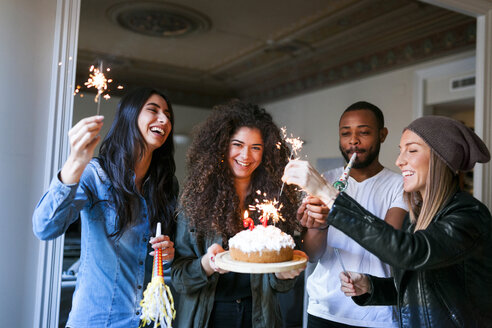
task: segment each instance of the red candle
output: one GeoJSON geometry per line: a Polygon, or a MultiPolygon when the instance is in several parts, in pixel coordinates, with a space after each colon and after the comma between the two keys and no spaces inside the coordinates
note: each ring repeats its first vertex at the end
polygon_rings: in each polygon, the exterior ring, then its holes
{"type": "Polygon", "coordinates": [[[248,228],[251,230],[255,229],[254,228],[254,221],[249,217],[248,216],[248,212],[247,209],[244,213],[243,226],[246,228],[250,227],[248,228]]]}
{"type": "Polygon", "coordinates": [[[267,227],[268,219],[267,217],[263,216],[261,216],[259,220],[261,220],[259,221],[263,223],[261,224],[265,227],[267,227]]]}

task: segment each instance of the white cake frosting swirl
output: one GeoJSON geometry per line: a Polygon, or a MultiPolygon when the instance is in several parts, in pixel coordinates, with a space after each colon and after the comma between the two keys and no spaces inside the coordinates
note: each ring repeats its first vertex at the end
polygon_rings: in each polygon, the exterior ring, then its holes
{"type": "Polygon", "coordinates": [[[271,250],[279,250],[284,247],[291,248],[295,248],[295,242],[291,236],[283,232],[278,228],[272,225],[266,227],[259,225],[252,230],[247,229],[240,232],[230,239],[229,240],[229,247],[236,248],[246,253],[251,252],[271,250]]]}

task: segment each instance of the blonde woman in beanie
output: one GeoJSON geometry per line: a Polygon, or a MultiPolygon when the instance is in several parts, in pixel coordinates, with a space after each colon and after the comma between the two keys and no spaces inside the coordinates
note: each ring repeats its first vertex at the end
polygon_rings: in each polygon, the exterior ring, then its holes
{"type": "Polygon", "coordinates": [[[342,291],[360,305],[398,305],[400,327],[492,327],[492,298],[488,295],[492,290],[492,217],[486,206],[469,194],[459,190],[458,172],[472,170],[476,162],[485,163],[490,160],[490,153],[484,143],[473,131],[457,121],[440,116],[426,116],[413,121],[403,132],[400,143],[400,153],[395,164],[401,169],[404,180],[404,195],[409,206],[410,212],[401,231],[397,230],[383,221],[376,218],[347,195],[336,190],[323,179],[306,161],[293,161],[286,166],[283,180],[299,186],[312,195],[319,197],[331,209],[324,222],[335,227],[394,268],[394,278],[379,278],[367,274],[354,272],[340,273],[342,291]]]}

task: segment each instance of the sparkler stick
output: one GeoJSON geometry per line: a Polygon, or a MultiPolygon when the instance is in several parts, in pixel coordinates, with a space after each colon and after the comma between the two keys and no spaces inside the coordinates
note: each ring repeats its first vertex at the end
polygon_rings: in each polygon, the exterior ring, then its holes
{"type": "Polygon", "coordinates": [[[338,248],[334,248],[334,251],[341,266],[344,273],[349,277],[350,277],[350,276],[344,265],[343,261],[338,248]]]}
{"type": "MultiPolygon", "coordinates": [[[[286,221],[282,216],[280,211],[283,205],[279,203],[281,194],[282,194],[285,183],[283,182],[278,196],[278,200],[275,199],[271,200],[264,199],[261,204],[257,198],[255,200],[257,204],[254,206],[250,205],[250,209],[259,211],[261,213],[260,220],[262,224],[266,227],[269,219],[273,219],[272,220],[274,226],[279,220],[286,221]]],[[[289,158],[289,162],[295,153],[297,156],[297,151],[301,149],[304,142],[299,138],[292,135],[287,138],[286,129],[287,128],[283,127],[281,129],[285,142],[291,145],[291,153],[289,158]]],[[[280,141],[276,145],[278,149],[281,149],[282,145],[280,141]]],[[[257,189],[256,193],[261,195],[261,191],[257,189]]],[[[262,195],[266,197],[266,193],[262,195]]]]}
{"type": "MultiPolygon", "coordinates": [[[[98,87],[97,100],[96,99],[97,105],[97,115],[99,115],[100,111],[100,106],[101,102],[99,97],[102,92],[100,92],[100,87],[98,87]]],[[[99,64],[99,72],[102,72],[103,68],[102,60],[99,64]]]]}
{"type": "MultiPolygon", "coordinates": [[[[289,158],[289,162],[291,160],[294,154],[294,152],[297,156],[297,151],[301,149],[304,142],[298,137],[294,137],[291,133],[291,137],[287,138],[286,129],[285,127],[282,127],[281,130],[282,133],[286,142],[287,143],[291,145],[291,153],[289,158]]],[[[280,201],[280,197],[283,191],[284,186],[286,182],[283,182],[278,196],[279,201],[280,201]]],[[[280,143],[277,145],[280,150],[280,143]]]]}

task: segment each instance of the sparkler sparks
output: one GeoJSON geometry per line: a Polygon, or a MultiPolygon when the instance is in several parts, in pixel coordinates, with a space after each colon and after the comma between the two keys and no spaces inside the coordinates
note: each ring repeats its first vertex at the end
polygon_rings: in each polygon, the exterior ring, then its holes
{"type": "MultiPolygon", "coordinates": [[[[103,98],[107,100],[111,98],[107,92],[104,96],[103,93],[108,91],[108,84],[112,82],[112,79],[107,79],[103,71],[103,66],[101,61],[98,69],[92,65],[89,70],[90,74],[88,80],[83,84],[88,88],[93,87],[98,90],[94,100],[97,104],[97,113],[99,116],[100,108],[100,98],[102,94],[103,98]]],[[[106,68],[106,72],[110,72],[110,68],[106,68]]],[[[79,92],[76,90],[75,94],[79,92]]]]}
{"type": "MultiPolygon", "coordinates": [[[[291,133],[290,137],[287,137],[286,127],[281,127],[280,129],[284,138],[285,142],[291,145],[291,153],[289,158],[289,162],[291,160],[294,153],[295,153],[297,157],[297,152],[301,149],[304,142],[304,141],[299,138],[300,137],[294,137],[291,133]]],[[[283,182],[279,193],[278,197],[279,201],[282,194],[285,183],[286,182],[283,182]]],[[[280,144],[276,147],[280,149],[280,144]]]]}
{"type": "Polygon", "coordinates": [[[285,141],[291,145],[292,152],[291,154],[291,158],[293,153],[295,153],[297,156],[297,151],[301,149],[304,142],[298,137],[290,137],[285,139],[285,141]]]}
{"type": "Polygon", "coordinates": [[[104,74],[99,68],[95,68],[93,64],[88,71],[92,72],[89,75],[89,79],[84,83],[87,87],[88,88],[94,87],[98,91],[96,96],[94,100],[95,100],[96,104],[99,100],[100,95],[104,92],[107,88],[108,81],[104,74]]]}
{"type": "Polygon", "coordinates": [[[286,127],[284,127],[280,128],[280,129],[283,135],[283,139],[284,139],[286,143],[290,144],[291,148],[291,154],[289,160],[292,159],[293,154],[295,153],[297,157],[297,152],[302,149],[303,142],[304,143],[305,142],[298,137],[294,137],[291,133],[289,137],[287,135],[286,127]]]}
{"type": "MultiPolygon", "coordinates": [[[[273,201],[265,199],[261,202],[257,199],[255,199],[256,205],[250,205],[249,210],[257,211],[262,214],[260,220],[265,226],[270,218],[275,226],[280,220],[285,221],[280,212],[280,211],[283,206],[281,203],[280,206],[278,201],[274,199],[273,201]]],[[[261,195],[261,191],[257,190],[257,194],[261,195]]],[[[266,197],[266,193],[263,193],[263,196],[266,197]]]]}

